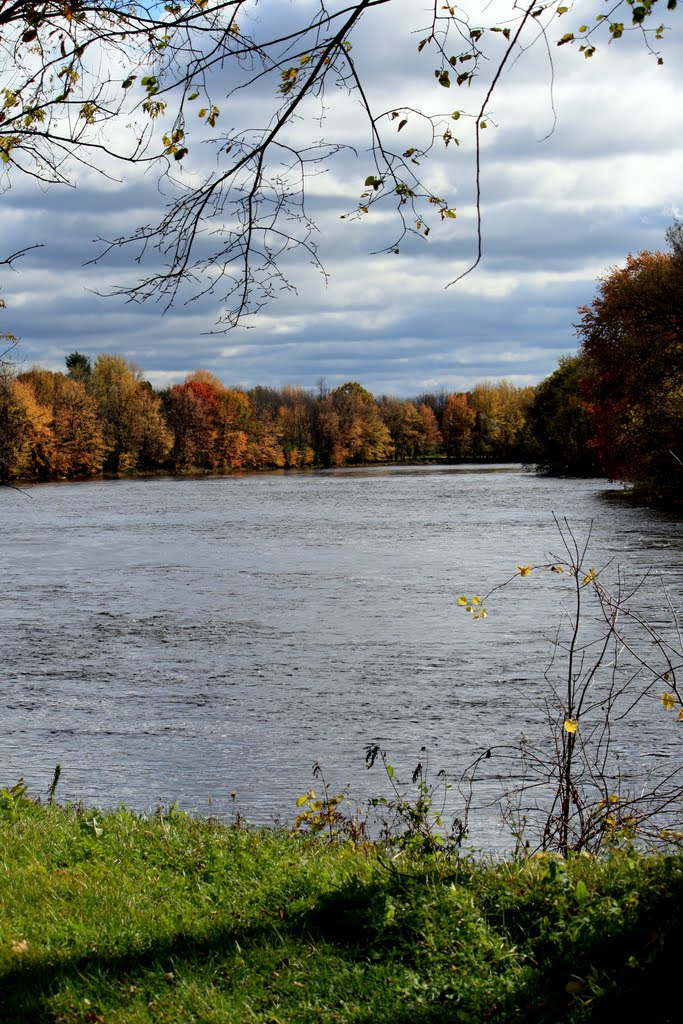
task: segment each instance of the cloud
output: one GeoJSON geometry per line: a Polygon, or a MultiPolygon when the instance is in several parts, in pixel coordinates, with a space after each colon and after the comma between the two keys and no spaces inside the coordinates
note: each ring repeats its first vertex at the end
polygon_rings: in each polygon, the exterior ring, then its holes
{"type": "MultiPolygon", "coordinates": [[[[507,378],[524,385],[549,375],[561,354],[576,350],[576,307],[591,300],[597,277],[632,251],[664,247],[664,232],[681,206],[683,110],[677,100],[683,77],[683,38],[672,32],[661,67],[633,40],[622,40],[586,62],[572,47],[550,48],[554,72],[542,44],[525,54],[507,71],[493,100],[491,125],[483,133],[481,177],[483,258],[479,268],[450,289],[444,287],[473,262],[477,247],[474,177],[473,120],[465,114],[455,123],[461,146],[436,146],[423,166],[432,189],[455,203],[458,219],[443,221],[435,213],[429,240],[409,235],[400,242],[401,254],[367,255],[394,242],[401,228],[389,201],[356,221],[340,218],[355,208],[371,165],[370,132],[357,99],[331,83],[323,99],[330,109],[322,126],[313,120],[314,103],[289,130],[288,141],[303,146],[324,137],[344,145],[325,172],[309,178],[307,212],[318,227],[313,237],[328,278],[317,272],[303,251],[290,252],[284,262],[296,291],[278,290],[271,303],[232,334],[211,333],[221,308],[215,295],[165,311],[164,300],[141,305],[102,295],[162,263],[151,249],[138,268],[134,248],[114,249],[102,263],[87,265],[103,247],[94,239],[117,237],[158,221],[177,188],[153,171],[113,168],[121,182],[88,171],[76,174],[78,188],[41,189],[27,179],[15,179],[2,201],[2,239],[6,253],[38,241],[44,244],[3,275],[3,328],[20,336],[23,361],[59,368],[67,352],[119,352],[138,363],[155,387],[173,383],[201,365],[229,384],[312,385],[323,375],[331,386],[355,378],[376,394],[412,395],[426,388],[464,389],[483,379],[507,378]]],[[[442,89],[434,77],[434,53],[416,51],[426,14],[409,0],[373,10],[351,52],[377,111],[407,105],[432,110],[477,109],[484,87],[442,89]]],[[[263,80],[250,92],[236,92],[218,118],[222,130],[267,122],[277,96],[272,82],[263,80]]],[[[218,165],[216,149],[199,145],[199,134],[186,166],[172,169],[184,186],[218,165]]],[[[392,126],[386,138],[399,151],[424,139],[425,125],[412,115],[399,135],[392,126]]],[[[272,13],[280,26],[309,4],[263,4],[254,10],[265,28],[272,13]]],[[[216,96],[230,84],[225,70],[209,83],[216,96]]],[[[205,253],[218,240],[207,235],[199,243],[205,253]]],[[[481,23],[495,24],[496,10],[488,9],[481,23]]]]}

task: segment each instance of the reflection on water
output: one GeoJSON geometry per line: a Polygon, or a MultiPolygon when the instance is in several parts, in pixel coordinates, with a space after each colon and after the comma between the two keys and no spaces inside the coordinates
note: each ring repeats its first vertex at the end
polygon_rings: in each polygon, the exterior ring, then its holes
{"type": "MultiPolygon", "coordinates": [[[[4,668],[0,784],[24,777],[35,790],[47,788],[55,762],[62,763],[61,797],[143,809],[176,801],[186,809],[225,813],[233,790],[250,821],[292,818],[296,796],[311,788],[310,766],[319,759],[334,789],[350,785],[359,796],[381,789],[379,769],[368,775],[362,762],[365,744],[380,740],[396,766],[412,767],[426,746],[433,767],[459,771],[483,748],[525,732],[534,736],[544,727],[538,698],[548,691],[544,676],[558,593],[556,579],[531,577],[494,596],[486,622],[473,623],[454,603],[459,593],[484,593],[524,563],[545,563],[561,546],[552,515],[568,518],[581,536],[593,522],[590,563],[624,565],[632,579],[651,572],[638,598],[650,609],[662,609],[662,583],[679,607],[683,590],[683,541],[679,524],[663,514],[613,501],[604,482],[543,479],[516,467],[426,466],[334,470],[209,478],[46,485],[32,489],[30,499],[4,488],[0,503],[11,541],[4,546],[0,623],[4,668]]],[[[666,729],[639,726],[623,761],[650,754],[673,757],[666,729]]],[[[494,842],[498,822],[481,814],[480,842],[494,842]]]]}

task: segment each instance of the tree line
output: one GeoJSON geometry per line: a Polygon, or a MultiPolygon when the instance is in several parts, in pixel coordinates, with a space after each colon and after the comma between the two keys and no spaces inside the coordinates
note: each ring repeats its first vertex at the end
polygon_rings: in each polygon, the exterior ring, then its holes
{"type": "Polygon", "coordinates": [[[412,400],[384,396],[377,398],[354,380],[328,391],[322,382],[316,391],[290,386],[279,388],[257,386],[247,390],[227,387],[204,369],[187,375],[185,381],[157,393],[134,364],[117,354],[100,354],[92,364],[87,355],[75,351],[66,358],[65,373],[35,367],[20,373],[6,372],[0,380],[0,476],[4,481],[69,479],[151,473],[224,472],[232,470],[344,465],[443,458],[457,460],[465,458],[519,460],[532,454],[528,416],[535,389],[516,387],[506,381],[480,384],[465,394],[425,393],[412,400]]]}
{"type": "Polygon", "coordinates": [[[75,479],[106,475],[203,472],[428,460],[495,460],[534,463],[540,471],[557,475],[602,476],[632,483],[638,494],[661,503],[680,503],[683,463],[683,225],[675,224],[667,231],[668,251],[629,255],[624,267],[610,269],[600,280],[592,303],[580,308],[576,328],[581,344],[577,355],[562,358],[557,369],[536,387],[517,387],[508,381],[482,382],[467,392],[433,391],[408,399],[374,395],[352,380],[332,390],[258,386],[248,390],[226,387],[211,373],[198,369],[182,382],[157,393],[135,365],[120,355],[100,354],[94,362],[78,351],[66,357],[65,373],[36,368],[19,373],[6,362],[0,374],[0,477],[1,481],[75,479]]]}

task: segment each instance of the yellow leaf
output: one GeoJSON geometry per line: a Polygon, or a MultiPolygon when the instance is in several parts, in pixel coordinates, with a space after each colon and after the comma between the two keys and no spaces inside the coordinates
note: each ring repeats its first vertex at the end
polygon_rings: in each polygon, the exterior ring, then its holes
{"type": "Polygon", "coordinates": [[[679,721],[683,721],[683,707],[679,709],[678,718],[679,721]]]}
{"type": "Polygon", "coordinates": [[[573,734],[577,732],[578,726],[578,719],[572,719],[566,718],[563,724],[564,730],[568,733],[573,734]]]}
{"type": "Polygon", "coordinates": [[[466,606],[468,603],[468,599],[466,596],[462,595],[458,598],[458,605],[462,606],[466,606]]]}
{"type": "Polygon", "coordinates": [[[474,596],[471,600],[471,601],[473,605],[477,605],[481,603],[481,597],[479,596],[474,596]]]}
{"type": "Polygon", "coordinates": [[[674,708],[675,704],[675,697],[673,693],[665,692],[661,695],[660,699],[663,706],[666,710],[670,710],[674,708]]]}
{"type": "Polygon", "coordinates": [[[597,576],[597,572],[595,568],[591,568],[588,573],[584,576],[583,581],[586,585],[590,584],[597,576]]]}
{"type": "Polygon", "coordinates": [[[524,577],[524,576],[528,576],[531,572],[531,567],[529,563],[525,564],[527,565],[517,567],[520,575],[524,577]]]}
{"type": "Polygon", "coordinates": [[[554,565],[555,566],[551,566],[551,571],[555,573],[563,573],[564,569],[560,566],[554,565]]]}

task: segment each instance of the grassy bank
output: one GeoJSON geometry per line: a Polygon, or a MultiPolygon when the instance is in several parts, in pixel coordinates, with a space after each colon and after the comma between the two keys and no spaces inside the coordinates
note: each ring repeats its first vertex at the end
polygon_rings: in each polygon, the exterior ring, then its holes
{"type": "Polygon", "coordinates": [[[124,810],[106,815],[3,797],[0,819],[0,1019],[6,1024],[101,1022],[112,1024],[216,1022],[424,1024],[441,1022],[607,1020],[677,1021],[681,1003],[676,982],[682,938],[683,859],[680,855],[643,857],[622,851],[602,860],[579,856],[565,863],[551,856],[494,865],[470,861],[392,860],[375,847],[360,850],[272,830],[253,830],[191,819],[177,813],[142,818],[124,810]]]}

